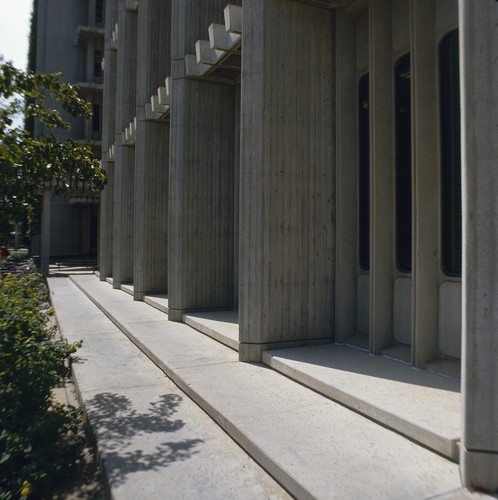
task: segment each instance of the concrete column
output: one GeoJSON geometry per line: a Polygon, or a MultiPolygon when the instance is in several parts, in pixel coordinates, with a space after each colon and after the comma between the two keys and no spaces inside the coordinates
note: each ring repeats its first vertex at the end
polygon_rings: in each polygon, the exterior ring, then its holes
{"type": "Polygon", "coordinates": [[[100,207],[99,258],[100,281],[105,281],[107,277],[112,277],[112,229],[114,178],[114,162],[103,161],[102,165],[108,176],[108,182],[100,197],[100,207]]]}
{"type": "Polygon", "coordinates": [[[111,43],[112,32],[117,20],[117,0],[106,0],[105,43],[104,56],[105,60],[102,120],[102,149],[103,153],[102,164],[108,175],[108,183],[100,197],[100,223],[99,246],[99,259],[100,279],[104,281],[108,277],[112,276],[112,243],[114,172],[114,161],[108,161],[107,152],[114,142],[116,133],[115,128],[116,84],[116,52],[111,43]]]}
{"type": "Polygon", "coordinates": [[[127,145],[123,145],[121,137],[116,136],[116,152],[114,178],[113,209],[113,287],[119,289],[122,284],[132,283],[133,273],[133,226],[134,204],[134,178],[135,150],[134,146],[127,145]]]}
{"type": "Polygon", "coordinates": [[[169,251],[168,302],[170,320],[181,320],[183,312],[193,309],[231,309],[233,305],[233,217],[234,196],[233,189],[234,167],[234,86],[189,79],[185,78],[185,54],[194,52],[194,45],[197,39],[207,39],[208,27],[213,22],[222,23],[225,1],[200,2],[192,0],[174,0],[172,6],[172,79],[170,179],[169,251]]]}
{"type": "Polygon", "coordinates": [[[357,306],[356,288],[358,260],[357,242],[358,224],[357,220],[358,204],[358,173],[357,118],[358,114],[357,101],[356,29],[354,19],[344,9],[338,8],[336,12],[336,60],[337,76],[336,99],[337,112],[336,191],[337,195],[336,204],[337,221],[336,236],[337,251],[336,256],[336,324],[335,329],[336,341],[341,342],[357,332],[357,306]]]}
{"type": "Polygon", "coordinates": [[[137,124],[135,148],[134,211],[134,234],[133,238],[134,260],[133,272],[134,298],[141,301],[146,293],[167,292],[168,209],[169,171],[169,122],[145,121],[145,104],[150,102],[151,95],[157,92],[158,87],[165,85],[165,78],[171,73],[171,0],[140,0],[138,13],[137,58],[137,124]]]}
{"type": "Polygon", "coordinates": [[[240,339],[240,360],[259,360],[263,351],[274,346],[288,346],[330,341],[333,337],[334,315],[334,185],[335,179],[334,156],[334,15],[332,11],[285,0],[255,0],[244,4],[241,114],[240,281],[239,309],[240,339]]]}
{"type": "Polygon", "coordinates": [[[113,288],[118,288],[125,283],[131,283],[133,278],[133,201],[134,193],[133,189],[134,177],[135,152],[133,146],[123,144],[121,134],[135,116],[136,106],[137,16],[136,11],[126,10],[126,0],[119,0],[118,7],[118,48],[116,68],[116,115],[115,119],[116,133],[116,150],[115,159],[113,213],[113,288]]]}
{"type": "Polygon", "coordinates": [[[412,360],[416,366],[421,366],[435,357],[437,353],[438,323],[439,243],[440,172],[438,110],[437,66],[437,50],[435,36],[435,3],[431,0],[410,0],[411,37],[411,61],[412,115],[412,142],[413,188],[414,266],[412,276],[413,289],[412,360]]]}
{"type": "Polygon", "coordinates": [[[41,272],[48,276],[49,272],[50,246],[51,205],[52,192],[51,189],[46,189],[43,191],[42,204],[41,231],[41,241],[40,262],[41,272]]]}
{"type": "Polygon", "coordinates": [[[235,165],[234,172],[234,208],[233,232],[234,238],[234,253],[233,276],[233,308],[238,310],[239,294],[239,218],[240,212],[239,208],[240,192],[240,115],[241,89],[240,82],[235,87],[235,114],[234,125],[235,129],[234,138],[235,145],[234,148],[235,154],[234,161],[235,165]]]}
{"type": "Polygon", "coordinates": [[[498,492],[498,258],[498,199],[496,193],[498,182],[498,2],[491,0],[459,0],[461,100],[462,162],[463,219],[463,340],[462,375],[463,427],[460,464],[463,484],[468,487],[498,492]]]}
{"type": "Polygon", "coordinates": [[[370,300],[370,348],[373,353],[378,353],[391,343],[393,327],[393,245],[394,210],[393,197],[393,157],[394,139],[393,116],[393,80],[391,18],[391,0],[369,0],[370,62],[370,96],[371,192],[370,201],[371,205],[370,300]]]}

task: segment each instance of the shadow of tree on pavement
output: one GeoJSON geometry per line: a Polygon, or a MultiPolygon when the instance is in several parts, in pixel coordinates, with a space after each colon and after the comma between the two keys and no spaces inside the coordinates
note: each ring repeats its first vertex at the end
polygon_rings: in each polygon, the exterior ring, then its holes
{"type": "Polygon", "coordinates": [[[140,471],[155,470],[166,467],[171,463],[186,460],[198,452],[197,448],[205,441],[196,439],[163,440],[166,436],[176,432],[186,425],[181,419],[173,419],[183,398],[176,394],[167,394],[160,396],[156,402],[150,403],[147,412],[142,413],[133,408],[129,399],[123,395],[111,393],[101,393],[85,403],[87,414],[98,443],[99,453],[105,466],[105,472],[112,486],[121,485],[128,474],[140,471]]]}

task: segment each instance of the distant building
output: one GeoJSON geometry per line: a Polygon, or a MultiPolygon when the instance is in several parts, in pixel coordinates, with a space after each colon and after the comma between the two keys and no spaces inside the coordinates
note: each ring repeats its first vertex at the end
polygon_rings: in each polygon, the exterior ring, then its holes
{"type": "MultiPolygon", "coordinates": [[[[136,301],[150,294],[167,294],[169,320],[181,321],[185,313],[196,310],[237,310],[239,361],[261,361],[264,350],[343,342],[365,350],[365,355],[385,355],[462,380],[462,425],[459,449],[450,459],[460,460],[463,485],[498,491],[498,139],[497,135],[498,97],[498,3],[494,0],[235,0],[228,7],[225,0],[106,0],[105,47],[101,39],[102,8],[100,2],[40,1],[40,12],[52,12],[45,20],[40,14],[40,70],[63,70],[71,81],[80,82],[97,107],[101,107],[99,54],[105,53],[102,161],[110,180],[101,197],[100,278],[132,289],[136,301]]],[[[100,137],[91,123],[74,128],[86,141],[100,137]]]]}
{"type": "MultiPolygon", "coordinates": [[[[62,80],[79,85],[81,89],[81,96],[93,104],[93,120],[65,116],[71,124],[70,132],[46,130],[40,122],[35,123],[35,134],[52,133],[61,140],[71,138],[87,143],[91,146],[98,159],[101,155],[101,119],[103,80],[102,60],[103,56],[105,11],[104,0],[36,0],[36,70],[42,72],[62,72],[62,80]]],[[[52,196],[50,202],[50,224],[43,226],[45,230],[50,227],[49,250],[50,260],[72,257],[96,258],[98,246],[99,195],[76,185],[69,196],[52,196]]],[[[46,240],[42,234],[42,242],[46,240]]]]}

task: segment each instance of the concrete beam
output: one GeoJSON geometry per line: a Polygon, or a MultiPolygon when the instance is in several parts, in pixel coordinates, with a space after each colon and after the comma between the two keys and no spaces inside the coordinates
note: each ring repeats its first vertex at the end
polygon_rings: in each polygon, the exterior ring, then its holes
{"type": "Polygon", "coordinates": [[[240,44],[241,40],[241,35],[238,33],[234,33],[227,31],[225,25],[213,23],[208,27],[209,41],[210,46],[212,49],[216,49],[228,51],[233,50],[236,46],[240,44]]]}
{"type": "Polygon", "coordinates": [[[151,109],[154,114],[157,114],[161,116],[168,112],[169,108],[170,107],[165,104],[161,104],[158,95],[152,95],[151,98],[151,109]]]}
{"type": "Polygon", "coordinates": [[[207,64],[198,63],[195,55],[189,54],[185,56],[185,70],[186,76],[193,77],[202,77],[211,70],[211,65],[207,64]]]}
{"type": "Polygon", "coordinates": [[[212,49],[209,41],[205,40],[198,40],[195,45],[196,55],[196,60],[198,64],[216,65],[220,60],[226,53],[226,51],[212,49]]]}
{"type": "Polygon", "coordinates": [[[243,10],[242,6],[232,4],[228,4],[224,9],[224,13],[225,27],[227,32],[242,34],[243,18],[243,10]]]}

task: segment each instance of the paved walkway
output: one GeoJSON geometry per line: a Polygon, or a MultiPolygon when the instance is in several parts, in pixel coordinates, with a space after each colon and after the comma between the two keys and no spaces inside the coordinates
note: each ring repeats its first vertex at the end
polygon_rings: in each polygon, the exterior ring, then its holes
{"type": "Polygon", "coordinates": [[[367,498],[385,499],[468,498],[473,495],[461,489],[457,465],[446,459],[260,364],[238,362],[236,352],[184,324],[168,321],[166,314],[143,302],[135,302],[129,294],[116,290],[91,274],[69,277],[53,277],[48,280],[62,333],[70,340],[84,339],[84,347],[78,352],[82,360],[73,367],[76,383],[95,435],[104,473],[113,497],[119,499],[162,498],[286,498],[288,492],[298,498],[348,499],[367,498]]]}

